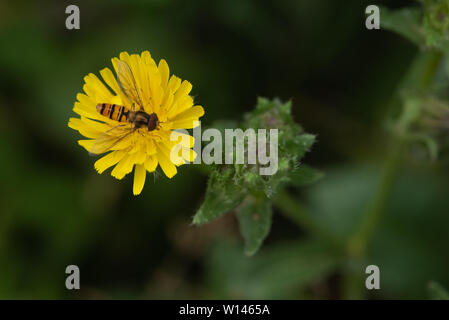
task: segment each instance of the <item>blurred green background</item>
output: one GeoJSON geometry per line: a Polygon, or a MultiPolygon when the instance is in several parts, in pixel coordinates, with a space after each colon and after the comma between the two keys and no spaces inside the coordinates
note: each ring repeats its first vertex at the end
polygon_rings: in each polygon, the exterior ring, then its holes
{"type": "MultiPolygon", "coordinates": [[[[230,214],[203,227],[191,226],[191,218],[202,202],[207,177],[193,166],[183,166],[173,179],[148,177],[143,193],[137,197],[132,196],[132,174],[119,182],[108,174],[98,175],[93,168],[94,160],[76,142],[81,136],[66,126],[77,95],[82,89],[84,75],[111,66],[110,59],[124,50],[134,54],[148,49],[156,60],[166,59],[173,73],[192,82],[196,101],[205,107],[204,126],[222,119],[238,120],[255,105],[257,96],[292,100],[294,117],[307,131],[318,135],[318,141],[304,161],[323,170],[327,175],[313,186],[290,191],[308,206],[325,229],[333,230],[342,241],[353,230],[377,185],[387,137],[384,124],[390,102],[417,52],[416,47],[396,34],[381,30],[368,31],[365,27],[365,7],[369,3],[362,1],[306,0],[253,1],[249,0],[187,1],[166,0],[102,1],[7,1],[0,3],[0,288],[0,298],[54,298],[75,299],[132,298],[141,299],[288,298],[339,299],[345,297],[345,274],[353,273],[364,283],[364,270],[339,257],[318,238],[312,236],[275,211],[272,230],[260,251],[253,257],[245,256],[235,217],[230,214]],[[81,291],[68,291],[65,287],[65,267],[71,263],[81,269],[81,291]],[[65,30],[65,7],[77,3],[81,13],[81,30],[65,30]]],[[[409,155],[403,159],[382,219],[375,232],[362,265],[375,264],[381,269],[381,291],[362,291],[360,298],[426,298],[429,280],[449,287],[449,178],[447,162],[430,163],[409,155]]],[[[407,5],[413,1],[375,1],[393,8],[407,5]]]]}

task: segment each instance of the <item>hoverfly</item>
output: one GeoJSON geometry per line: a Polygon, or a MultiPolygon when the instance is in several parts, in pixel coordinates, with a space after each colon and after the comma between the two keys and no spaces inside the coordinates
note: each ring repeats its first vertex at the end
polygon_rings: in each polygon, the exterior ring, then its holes
{"type": "Polygon", "coordinates": [[[149,114],[144,111],[143,104],[137,84],[131,69],[125,61],[119,60],[117,64],[117,81],[122,92],[132,104],[131,109],[126,108],[124,105],[120,105],[105,103],[100,103],[96,105],[97,111],[102,115],[119,122],[120,124],[108,130],[97,138],[89,152],[92,154],[100,154],[106,152],[135,131],[140,128],[145,128],[149,131],[153,131],[158,127],[159,123],[158,116],[154,113],[149,114]],[[132,130],[126,126],[129,122],[132,126],[132,130]],[[140,109],[136,110],[136,104],[140,109]]]}

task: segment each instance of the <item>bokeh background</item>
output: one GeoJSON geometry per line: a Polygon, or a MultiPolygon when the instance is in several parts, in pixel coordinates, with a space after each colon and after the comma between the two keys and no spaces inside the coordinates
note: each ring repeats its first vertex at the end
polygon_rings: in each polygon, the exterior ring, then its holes
{"type": "MultiPolygon", "coordinates": [[[[368,31],[365,27],[365,1],[304,0],[256,1],[247,0],[189,1],[164,0],[102,1],[6,1],[0,2],[0,298],[89,299],[119,298],[130,299],[209,299],[232,298],[340,299],[345,297],[344,275],[353,269],[349,262],[335,264],[331,253],[320,246],[320,237],[313,238],[287,218],[275,211],[272,230],[259,252],[252,257],[246,257],[234,214],[229,214],[205,226],[191,226],[191,219],[203,200],[208,176],[193,166],[184,166],[173,179],[149,177],[141,196],[132,196],[132,174],[119,182],[108,174],[98,175],[93,168],[94,160],[75,142],[81,137],[67,125],[77,93],[82,91],[83,75],[111,66],[110,59],[124,50],[134,54],[148,49],[156,60],[166,59],[173,73],[192,82],[196,101],[205,107],[206,113],[202,120],[206,126],[223,119],[238,120],[255,106],[257,96],[292,100],[294,117],[307,131],[318,135],[318,141],[304,161],[324,171],[326,176],[315,184],[291,192],[315,214],[324,228],[332,229],[343,241],[351,231],[375,191],[388,137],[384,124],[390,102],[418,50],[401,36],[382,30],[368,31]],[[81,291],[68,291],[65,287],[65,267],[71,263],[81,269],[81,291]],[[77,3],[81,13],[81,30],[65,30],[65,7],[77,3]]],[[[403,159],[383,216],[369,245],[365,263],[379,265],[381,272],[381,290],[374,292],[365,290],[357,297],[391,299],[426,298],[429,280],[449,286],[449,178],[447,161],[430,162],[410,154],[403,159]]],[[[409,5],[413,1],[375,1],[393,8],[409,5]]],[[[358,270],[360,278],[364,282],[364,270],[358,270]]]]}

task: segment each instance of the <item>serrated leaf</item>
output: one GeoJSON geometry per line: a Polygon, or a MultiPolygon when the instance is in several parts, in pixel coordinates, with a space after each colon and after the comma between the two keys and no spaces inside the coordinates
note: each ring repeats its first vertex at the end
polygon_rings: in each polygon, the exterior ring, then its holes
{"type": "MultiPolygon", "coordinates": [[[[291,101],[284,103],[278,99],[269,100],[265,98],[259,97],[257,104],[254,110],[245,114],[244,118],[245,120],[245,128],[251,128],[256,129],[260,128],[271,129],[269,128],[277,129],[281,129],[288,125],[294,125],[294,122],[291,116],[291,101]]],[[[298,128],[300,127],[296,125],[298,128]]]]}
{"type": "Polygon", "coordinates": [[[269,109],[273,107],[273,102],[268,99],[264,97],[258,97],[256,106],[255,111],[259,112],[257,113],[262,113],[269,109]]]}
{"type": "Polygon", "coordinates": [[[303,134],[298,136],[297,136],[287,142],[285,147],[287,152],[295,156],[299,159],[303,157],[306,152],[310,150],[310,149],[314,143],[316,138],[315,135],[309,134],[303,134]]]}
{"type": "Polygon", "coordinates": [[[252,196],[248,196],[238,208],[237,211],[237,219],[238,217],[240,231],[245,240],[245,253],[248,255],[253,255],[259,248],[266,237],[269,233],[271,227],[272,217],[272,210],[271,203],[268,199],[264,197],[257,199],[252,196]]]}
{"type": "Polygon", "coordinates": [[[193,218],[193,224],[204,224],[219,217],[233,209],[241,202],[245,195],[241,188],[234,183],[233,178],[233,170],[227,170],[223,175],[217,170],[212,173],[209,179],[208,186],[206,191],[205,200],[193,218]]]}
{"type": "Polygon", "coordinates": [[[321,171],[313,168],[307,165],[302,164],[302,165],[289,176],[290,180],[289,183],[294,186],[299,187],[313,183],[317,181],[323,177],[324,173],[321,171]]]}
{"type": "Polygon", "coordinates": [[[449,300],[449,292],[444,289],[441,285],[435,282],[430,282],[428,286],[428,294],[430,299],[435,300],[449,300]]]}
{"type": "Polygon", "coordinates": [[[380,5],[380,19],[381,29],[387,29],[395,32],[403,36],[415,44],[420,46],[425,44],[425,40],[423,31],[421,26],[422,14],[420,8],[418,7],[405,8],[396,10],[391,10],[380,5]]]}
{"type": "MultiPolygon", "coordinates": [[[[278,136],[273,136],[271,131],[267,132],[266,141],[269,146],[265,151],[269,150],[268,160],[269,168],[274,169],[270,174],[262,175],[261,168],[265,168],[268,163],[254,163],[230,164],[214,166],[213,173],[210,178],[204,202],[194,217],[193,224],[199,224],[206,223],[234,209],[245,199],[244,203],[238,208],[237,213],[241,233],[245,240],[245,253],[251,255],[256,252],[270,231],[272,212],[270,199],[284,186],[291,181],[290,176],[295,170],[304,154],[309,151],[315,140],[315,135],[305,133],[299,124],[295,123],[291,115],[292,105],[290,101],[283,104],[279,99],[269,100],[265,98],[259,98],[256,108],[252,111],[245,114],[245,120],[241,126],[241,130],[256,129],[278,129],[278,136]],[[272,142],[277,141],[278,153],[272,150],[272,142]]],[[[306,183],[318,178],[318,173],[310,171],[307,177],[304,175],[294,180],[299,184],[306,183]]],[[[228,124],[223,122],[221,126],[216,123],[217,129],[223,131],[228,124]]],[[[243,144],[245,154],[248,154],[249,142],[243,144]]]]}

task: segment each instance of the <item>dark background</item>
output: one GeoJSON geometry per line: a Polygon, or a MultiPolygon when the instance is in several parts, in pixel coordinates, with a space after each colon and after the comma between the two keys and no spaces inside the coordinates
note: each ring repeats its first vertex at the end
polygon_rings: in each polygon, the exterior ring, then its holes
{"type": "MultiPolygon", "coordinates": [[[[272,231],[261,250],[252,258],[245,257],[235,217],[230,214],[203,227],[190,226],[191,218],[202,202],[207,177],[193,166],[183,166],[174,178],[148,179],[141,196],[132,196],[132,174],[119,182],[108,174],[98,175],[93,168],[94,160],[75,141],[82,137],[66,126],[77,94],[82,91],[83,75],[111,66],[110,59],[124,50],[134,54],[149,49],[155,60],[166,59],[172,73],[191,82],[196,101],[205,107],[204,126],[223,119],[240,120],[245,112],[252,110],[258,96],[293,101],[294,118],[308,132],[318,134],[318,141],[304,161],[326,172],[322,181],[294,193],[322,217],[323,224],[335,229],[343,239],[373,192],[387,137],[384,129],[389,103],[417,51],[411,43],[390,31],[365,29],[365,1],[304,0],[256,1],[245,0],[193,1],[158,0],[135,1],[5,1],[0,6],[0,298],[142,298],[146,299],[205,298],[343,298],[342,276],[350,266],[327,269],[318,275],[298,281],[291,278],[318,267],[322,260],[283,259],[279,252],[294,252],[309,238],[281,214],[275,214],[272,231]],[[70,264],[79,265],[81,272],[81,291],[65,290],[65,267],[70,264]],[[77,3],[81,13],[81,30],[65,30],[65,6],[77,3]]],[[[447,245],[449,238],[448,166],[442,162],[430,164],[410,156],[405,159],[384,217],[371,244],[367,263],[381,267],[381,290],[375,293],[364,291],[361,298],[425,298],[428,281],[435,280],[444,285],[449,284],[447,245]]],[[[411,1],[375,1],[393,8],[416,3],[411,1]]]]}

